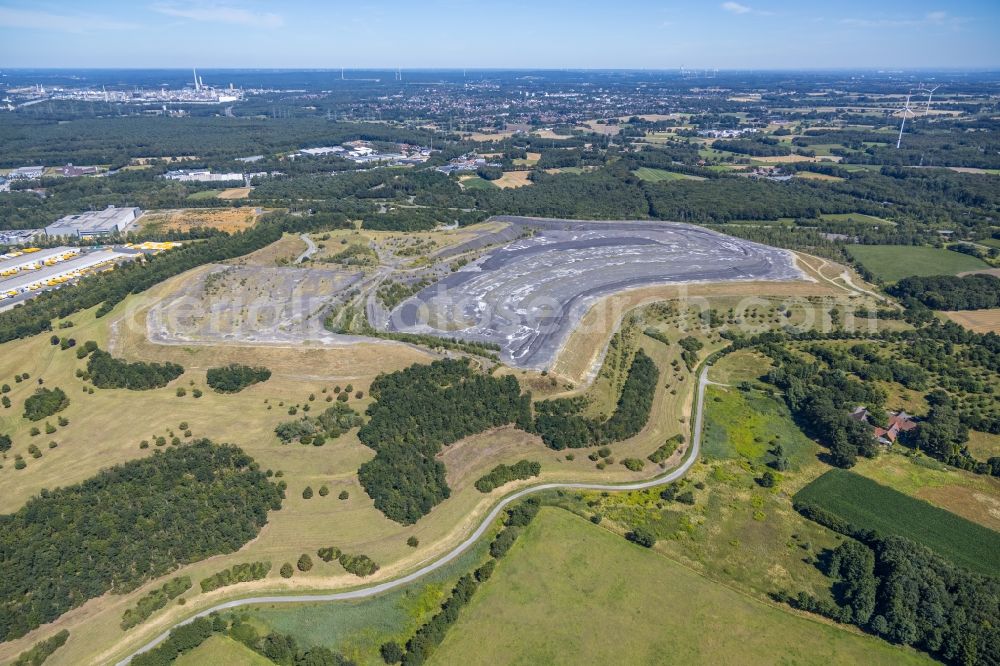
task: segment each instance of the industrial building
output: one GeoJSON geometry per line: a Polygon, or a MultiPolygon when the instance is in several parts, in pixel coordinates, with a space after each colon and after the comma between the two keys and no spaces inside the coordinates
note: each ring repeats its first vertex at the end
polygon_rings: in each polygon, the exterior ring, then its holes
{"type": "Polygon", "coordinates": [[[81,253],[79,248],[65,247],[46,249],[33,249],[29,251],[13,253],[6,255],[0,255],[0,278],[11,277],[21,272],[37,270],[69,259],[81,253]]]}
{"type": "MultiPolygon", "coordinates": [[[[22,271],[12,277],[0,278],[0,302],[29,292],[57,286],[80,277],[85,273],[124,259],[134,259],[141,254],[123,252],[111,249],[103,249],[90,252],[48,265],[44,265],[36,270],[22,271]]],[[[74,248],[58,248],[62,250],[78,250],[74,248]]]]}
{"type": "Polygon", "coordinates": [[[169,171],[164,174],[162,178],[183,182],[240,182],[244,181],[244,173],[213,173],[207,169],[179,169],[169,171]]]}
{"type": "Polygon", "coordinates": [[[0,231],[0,245],[15,246],[30,244],[35,238],[44,234],[44,229],[21,229],[17,230],[6,230],[0,231]]]}
{"type": "Polygon", "coordinates": [[[45,166],[27,166],[14,169],[9,172],[8,177],[11,180],[17,180],[22,179],[29,180],[33,180],[41,178],[45,170],[45,166]]]}
{"type": "Polygon", "coordinates": [[[50,237],[74,237],[85,238],[123,234],[129,229],[142,212],[138,207],[117,208],[112,205],[104,210],[65,216],[45,228],[46,235],[50,237]]]}

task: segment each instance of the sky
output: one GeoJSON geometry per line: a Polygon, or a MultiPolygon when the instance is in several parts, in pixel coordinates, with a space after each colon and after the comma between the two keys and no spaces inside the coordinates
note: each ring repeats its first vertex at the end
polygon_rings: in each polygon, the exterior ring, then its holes
{"type": "Polygon", "coordinates": [[[674,69],[678,68],[763,69],[855,68],[871,69],[1000,68],[1000,0],[746,0],[673,2],[665,0],[491,0],[283,0],[90,0],[86,1],[0,0],[0,67],[257,68],[597,68],[674,69]]]}

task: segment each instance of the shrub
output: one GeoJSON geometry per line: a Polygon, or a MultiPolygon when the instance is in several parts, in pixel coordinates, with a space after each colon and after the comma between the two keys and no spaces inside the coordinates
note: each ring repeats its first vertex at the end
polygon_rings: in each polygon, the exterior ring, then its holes
{"type": "Polygon", "coordinates": [[[656,538],[654,534],[646,528],[640,527],[636,527],[625,536],[628,540],[645,547],[650,548],[654,546],[656,542],[656,538]]]}
{"type": "Polygon", "coordinates": [[[365,577],[374,573],[379,569],[379,566],[367,556],[362,554],[356,555],[341,553],[338,560],[343,567],[349,572],[360,577],[365,577]]]}
{"type": "Polygon", "coordinates": [[[325,497],[325,496],[329,495],[329,488],[325,485],[324,485],[319,489],[318,493],[321,497],[325,497]]]}
{"type": "Polygon", "coordinates": [[[294,573],[294,569],[290,563],[284,563],[280,569],[279,573],[282,577],[287,578],[291,578],[294,573]]]}
{"type": "Polygon", "coordinates": [[[307,572],[313,568],[313,562],[311,558],[308,554],[302,554],[298,560],[296,565],[299,570],[303,572],[307,572]]]}
{"type": "Polygon", "coordinates": [[[418,538],[414,536],[410,536],[407,540],[407,545],[411,547],[415,548],[419,546],[419,542],[418,538]]]}
{"type": "Polygon", "coordinates": [[[341,552],[339,548],[331,546],[329,547],[320,548],[317,552],[318,557],[325,562],[330,562],[339,558],[341,554],[341,552]]]}
{"type": "Polygon", "coordinates": [[[12,441],[10,435],[0,435],[0,453],[2,453],[10,450],[12,446],[12,441]]]}
{"type": "Polygon", "coordinates": [[[302,495],[303,499],[311,499],[313,496],[313,492],[312,487],[308,486],[303,490],[302,495]]]}
{"type": "Polygon", "coordinates": [[[386,664],[394,664],[402,661],[404,654],[402,647],[397,643],[393,641],[389,641],[380,647],[380,654],[386,664]]]}
{"type": "Polygon", "coordinates": [[[262,579],[266,577],[272,566],[270,561],[258,561],[234,565],[200,581],[201,592],[209,592],[219,588],[239,583],[262,579]]]}
{"type": "Polygon", "coordinates": [[[123,630],[127,630],[145,621],[156,611],[165,607],[169,601],[181,595],[192,587],[191,579],[187,576],[174,578],[157,589],[150,592],[139,599],[134,607],[130,607],[124,612],[120,625],[123,630]]]}
{"type": "Polygon", "coordinates": [[[645,464],[641,459],[635,458],[626,458],[621,461],[621,464],[631,471],[636,472],[643,471],[645,464]]]}
{"type": "Polygon", "coordinates": [[[521,480],[539,476],[541,463],[526,460],[522,460],[510,466],[503,464],[496,466],[487,474],[477,480],[474,485],[480,492],[487,493],[505,484],[515,480],[521,480]]]}
{"type": "Polygon", "coordinates": [[[338,498],[338,499],[343,500],[347,500],[349,497],[349,492],[346,490],[344,490],[339,493],[338,498]]]}
{"type": "Polygon", "coordinates": [[[32,421],[39,421],[65,409],[69,404],[69,399],[60,388],[51,389],[45,388],[39,388],[33,395],[26,399],[24,416],[32,421]]]}
{"type": "Polygon", "coordinates": [[[476,569],[474,574],[477,581],[484,582],[490,578],[495,568],[496,560],[491,559],[486,561],[483,565],[476,569]]]}

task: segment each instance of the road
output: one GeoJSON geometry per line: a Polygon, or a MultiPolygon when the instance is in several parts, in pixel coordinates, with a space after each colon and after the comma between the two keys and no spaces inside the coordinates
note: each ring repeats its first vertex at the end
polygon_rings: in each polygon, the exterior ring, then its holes
{"type": "Polygon", "coordinates": [[[692,446],[681,465],[663,476],[641,482],[609,485],[582,483],[550,483],[526,488],[504,498],[485,518],[469,537],[441,558],[405,576],[379,584],[339,593],[252,597],[224,602],[211,607],[182,622],[178,623],[152,640],[124,659],[118,662],[115,666],[126,666],[135,655],[150,650],[167,638],[171,630],[212,613],[247,605],[284,603],[327,602],[354,600],[375,596],[413,582],[449,564],[477,542],[507,506],[528,495],[554,489],[621,491],[641,490],[671,483],[684,475],[699,457],[703,422],[703,411],[705,388],[709,384],[708,375],[709,365],[704,365],[699,376],[695,407],[695,418],[692,433],[692,446]]]}
{"type": "Polygon", "coordinates": [[[307,244],[307,249],[300,255],[296,258],[295,263],[297,264],[301,263],[313,255],[317,251],[317,247],[308,234],[301,234],[300,238],[307,244]]]}

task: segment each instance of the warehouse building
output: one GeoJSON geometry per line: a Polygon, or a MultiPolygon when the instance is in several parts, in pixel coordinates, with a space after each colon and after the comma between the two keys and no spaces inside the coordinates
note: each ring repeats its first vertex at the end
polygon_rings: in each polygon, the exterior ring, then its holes
{"type": "Polygon", "coordinates": [[[65,216],[45,228],[46,235],[50,237],[73,237],[86,238],[124,234],[132,225],[142,212],[138,207],[117,208],[112,205],[104,210],[65,216]]]}

